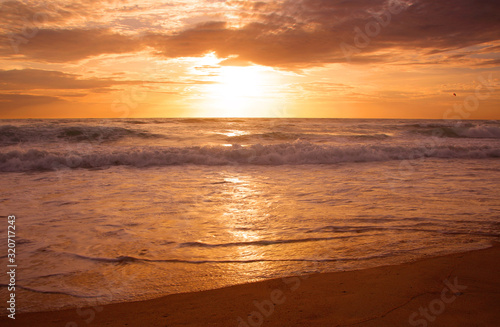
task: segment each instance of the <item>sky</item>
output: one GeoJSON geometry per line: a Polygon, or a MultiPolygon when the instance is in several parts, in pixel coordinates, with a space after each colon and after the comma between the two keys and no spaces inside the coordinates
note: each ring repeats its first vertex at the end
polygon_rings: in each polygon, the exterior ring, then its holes
{"type": "Polygon", "coordinates": [[[200,0],[152,0],[20,1],[0,0],[0,118],[226,117],[399,118],[426,119],[500,119],[500,0],[296,0],[274,1],[200,0]]]}

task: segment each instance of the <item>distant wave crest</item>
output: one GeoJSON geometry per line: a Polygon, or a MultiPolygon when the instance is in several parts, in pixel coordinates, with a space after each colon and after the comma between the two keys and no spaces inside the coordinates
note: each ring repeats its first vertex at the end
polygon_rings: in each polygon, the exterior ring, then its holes
{"type": "Polygon", "coordinates": [[[327,141],[335,139],[343,139],[366,140],[366,141],[373,140],[381,140],[390,138],[390,136],[382,133],[352,134],[338,133],[340,134],[326,134],[304,133],[295,133],[277,132],[273,132],[249,134],[227,137],[227,142],[234,143],[260,141],[266,142],[267,141],[286,141],[290,142],[298,140],[305,141],[327,141]]]}
{"type": "Polygon", "coordinates": [[[447,124],[414,124],[409,126],[415,128],[413,132],[420,134],[437,137],[466,138],[487,138],[500,139],[500,127],[498,126],[482,124],[462,123],[464,124],[457,124],[453,125],[447,124]]]}
{"type": "Polygon", "coordinates": [[[0,128],[0,144],[7,145],[22,143],[33,143],[56,142],[66,141],[69,142],[81,142],[86,141],[100,143],[100,142],[115,141],[127,137],[150,138],[163,138],[164,136],[150,133],[138,130],[109,126],[85,126],[81,125],[69,126],[60,126],[56,127],[48,125],[38,126],[24,126],[2,125],[0,128]]]}

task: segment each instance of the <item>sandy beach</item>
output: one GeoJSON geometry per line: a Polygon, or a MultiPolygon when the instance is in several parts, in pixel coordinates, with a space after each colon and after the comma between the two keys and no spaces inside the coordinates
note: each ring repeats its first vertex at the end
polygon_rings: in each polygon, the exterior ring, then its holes
{"type": "Polygon", "coordinates": [[[113,304],[94,308],[74,309],[52,312],[30,313],[17,315],[15,322],[2,316],[2,326],[7,320],[9,325],[22,326],[229,326],[428,326],[498,326],[500,297],[500,246],[497,242],[492,248],[426,259],[400,265],[379,267],[371,269],[277,279],[207,291],[172,295],[148,301],[113,304]]]}

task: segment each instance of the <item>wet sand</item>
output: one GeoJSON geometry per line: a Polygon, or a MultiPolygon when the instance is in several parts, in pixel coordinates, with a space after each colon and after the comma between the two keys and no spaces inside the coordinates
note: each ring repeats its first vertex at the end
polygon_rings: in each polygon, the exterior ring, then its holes
{"type": "Polygon", "coordinates": [[[1,326],[62,326],[66,327],[89,326],[284,326],[500,326],[500,244],[496,243],[493,248],[420,260],[415,262],[356,271],[318,274],[314,275],[271,280],[234,286],[208,291],[171,295],[147,301],[112,304],[95,308],[73,309],[50,312],[17,314],[15,321],[4,316],[0,318],[1,326]]]}

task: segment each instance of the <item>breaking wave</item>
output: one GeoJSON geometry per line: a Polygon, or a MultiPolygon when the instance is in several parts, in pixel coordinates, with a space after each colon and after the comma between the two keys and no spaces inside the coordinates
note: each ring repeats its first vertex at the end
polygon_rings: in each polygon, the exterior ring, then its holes
{"type": "Polygon", "coordinates": [[[126,149],[103,151],[98,150],[79,153],[75,151],[63,152],[47,151],[34,149],[9,151],[5,153],[0,153],[0,171],[7,172],[57,170],[63,169],[90,168],[107,168],[113,166],[151,167],[156,166],[183,165],[209,165],[213,166],[224,165],[293,165],[316,164],[332,164],[350,162],[365,162],[413,159],[425,157],[438,158],[481,159],[500,157],[500,147],[488,146],[477,147],[469,146],[456,146],[414,147],[398,145],[351,145],[347,146],[319,145],[306,142],[295,142],[266,145],[258,144],[246,147],[235,145],[230,147],[222,146],[182,147],[133,147],[126,149]]]}

